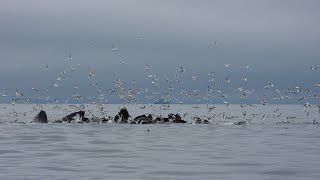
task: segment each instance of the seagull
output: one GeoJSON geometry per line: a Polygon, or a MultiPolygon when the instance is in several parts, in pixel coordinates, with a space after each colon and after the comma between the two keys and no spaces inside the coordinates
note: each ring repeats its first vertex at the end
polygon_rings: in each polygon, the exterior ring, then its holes
{"type": "Polygon", "coordinates": [[[226,95],[222,95],[220,96],[226,99],[230,98],[226,95]]]}
{"type": "Polygon", "coordinates": [[[300,87],[298,86],[296,86],[296,88],[297,92],[301,92],[302,91],[300,87]]]}
{"type": "Polygon", "coordinates": [[[127,64],[128,63],[126,59],[127,58],[121,57],[120,56],[120,60],[122,64],[127,64]]]}
{"type": "Polygon", "coordinates": [[[35,88],[30,88],[35,91],[39,91],[39,90],[35,88]]]}
{"type": "Polygon", "coordinates": [[[54,87],[59,87],[58,81],[56,81],[53,86],[54,87]]]}
{"type": "Polygon", "coordinates": [[[65,74],[67,72],[63,69],[60,69],[61,74],[65,74]]]}
{"type": "Polygon", "coordinates": [[[95,72],[91,72],[90,70],[89,74],[89,78],[95,75],[95,72]]]}
{"type": "Polygon", "coordinates": [[[8,96],[4,90],[2,93],[1,91],[2,97],[4,97],[8,96]]]}
{"type": "Polygon", "coordinates": [[[264,88],[266,89],[275,87],[274,86],[273,83],[271,81],[269,82],[268,83],[264,88]]]}
{"type": "Polygon", "coordinates": [[[86,99],[82,96],[80,95],[79,95],[74,95],[74,98],[80,100],[86,99]]]}
{"type": "Polygon", "coordinates": [[[12,116],[18,116],[18,113],[14,110],[13,109],[12,116]]]}
{"type": "Polygon", "coordinates": [[[182,74],[185,70],[185,68],[181,66],[180,67],[180,74],[182,74]]]}
{"type": "Polygon", "coordinates": [[[246,117],[246,111],[245,111],[243,112],[242,113],[243,117],[246,117]]]}
{"type": "Polygon", "coordinates": [[[213,48],[217,46],[217,40],[210,40],[212,41],[208,42],[208,46],[209,48],[213,48]]]}
{"type": "Polygon", "coordinates": [[[112,51],[116,51],[114,52],[118,51],[118,48],[114,46],[116,45],[113,43],[112,50],[112,51]]]}
{"type": "Polygon", "coordinates": [[[225,79],[226,84],[227,83],[230,83],[230,79],[228,75],[225,79]]]}
{"type": "Polygon", "coordinates": [[[150,67],[149,69],[149,65],[145,65],[144,68],[144,72],[149,71],[150,67]]]}
{"type": "Polygon", "coordinates": [[[245,77],[244,77],[240,80],[245,82],[249,80],[245,77]]]}
{"type": "Polygon", "coordinates": [[[223,101],[224,105],[225,103],[227,107],[230,108],[230,102],[226,101],[223,101]]]}
{"type": "Polygon", "coordinates": [[[320,68],[319,64],[318,66],[314,66],[316,67],[312,66],[309,68],[314,71],[314,70],[319,69],[320,69],[320,68]]]}
{"type": "Polygon", "coordinates": [[[48,66],[47,63],[45,69],[46,67],[46,71],[48,71],[48,66]]]}
{"type": "Polygon", "coordinates": [[[71,72],[77,71],[76,70],[72,65],[71,67],[71,72]]]}
{"type": "Polygon", "coordinates": [[[251,69],[250,68],[250,65],[246,65],[245,68],[247,70],[251,69]]]}
{"type": "Polygon", "coordinates": [[[72,54],[70,52],[68,56],[69,60],[72,60],[72,54]]]}
{"type": "Polygon", "coordinates": [[[207,105],[208,113],[212,111],[214,109],[216,108],[213,106],[210,107],[208,106],[207,105]]]}
{"type": "Polygon", "coordinates": [[[138,40],[142,40],[142,35],[139,31],[138,36],[138,40]]]}
{"type": "Polygon", "coordinates": [[[17,97],[24,96],[17,88],[16,91],[16,95],[17,97]]]}

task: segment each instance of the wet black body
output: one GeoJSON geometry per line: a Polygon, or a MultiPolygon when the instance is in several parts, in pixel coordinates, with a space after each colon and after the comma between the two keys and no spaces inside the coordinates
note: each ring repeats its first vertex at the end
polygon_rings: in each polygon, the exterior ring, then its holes
{"type": "Polygon", "coordinates": [[[150,113],[148,116],[144,115],[137,116],[134,120],[135,123],[140,124],[150,124],[155,123],[153,120],[152,116],[150,113]]]}
{"type": "Polygon", "coordinates": [[[207,120],[212,118],[205,117],[208,119],[202,119],[199,117],[194,117],[193,120],[194,118],[194,123],[197,124],[209,124],[211,123],[207,120]]]}
{"type": "Polygon", "coordinates": [[[168,117],[170,121],[171,119],[172,123],[186,123],[186,121],[184,120],[182,120],[181,116],[179,114],[173,115],[174,114],[169,114],[168,117]]]}
{"type": "Polygon", "coordinates": [[[114,118],[114,120],[113,118],[114,122],[119,123],[128,123],[128,120],[130,116],[126,108],[122,108],[114,118]]]}
{"type": "Polygon", "coordinates": [[[127,120],[128,120],[129,116],[129,114],[126,108],[122,108],[119,113],[119,116],[123,117],[122,118],[122,119],[127,120]]]}
{"type": "Polygon", "coordinates": [[[85,112],[86,111],[77,111],[79,112],[75,112],[68,115],[62,118],[62,121],[67,121],[69,124],[73,119],[74,121],[74,117],[78,115],[79,113],[80,119],[81,120],[85,122],[88,121],[88,118],[84,118],[85,112]]]}
{"type": "Polygon", "coordinates": [[[246,121],[238,121],[240,122],[235,122],[234,125],[246,125],[247,124],[246,121]]]}
{"type": "Polygon", "coordinates": [[[41,110],[33,119],[34,122],[37,123],[48,123],[48,121],[47,116],[45,111],[41,110]]]}

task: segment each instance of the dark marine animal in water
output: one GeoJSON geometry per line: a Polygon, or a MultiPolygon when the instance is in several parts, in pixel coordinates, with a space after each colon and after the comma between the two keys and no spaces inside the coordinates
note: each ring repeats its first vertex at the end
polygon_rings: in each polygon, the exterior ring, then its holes
{"type": "Polygon", "coordinates": [[[156,122],[152,120],[154,119],[153,118],[151,114],[148,114],[148,116],[146,115],[142,115],[138,116],[135,118],[134,119],[131,123],[130,121],[130,124],[152,124],[156,122]]]}
{"type": "Polygon", "coordinates": [[[47,115],[45,111],[41,110],[33,119],[33,122],[38,123],[48,123],[47,115]]]}
{"type": "Polygon", "coordinates": [[[199,117],[194,117],[193,120],[194,118],[194,123],[197,124],[210,124],[209,120],[207,119],[212,119],[210,117],[206,117],[202,119],[199,117]]]}
{"type": "Polygon", "coordinates": [[[130,116],[129,113],[126,108],[122,108],[119,112],[114,118],[114,122],[119,123],[128,123],[128,120],[130,116]]]}
{"type": "Polygon", "coordinates": [[[173,115],[175,114],[168,114],[168,119],[169,117],[170,122],[175,123],[186,123],[186,121],[182,119],[180,115],[178,114],[173,115]]]}
{"type": "Polygon", "coordinates": [[[71,123],[73,121],[77,120],[78,117],[78,120],[81,120],[77,123],[85,122],[89,122],[90,120],[88,118],[84,117],[85,113],[85,111],[81,111],[83,110],[76,112],[75,112],[68,115],[62,118],[62,121],[67,121],[65,122],[71,123]]]}
{"type": "Polygon", "coordinates": [[[239,122],[235,122],[232,124],[237,125],[247,125],[247,122],[245,121],[237,121],[239,122]]]}
{"type": "Polygon", "coordinates": [[[155,118],[154,123],[160,124],[173,123],[187,123],[187,121],[183,120],[179,114],[174,114],[170,113],[169,115],[168,113],[168,117],[163,117],[159,116],[155,118]]]}

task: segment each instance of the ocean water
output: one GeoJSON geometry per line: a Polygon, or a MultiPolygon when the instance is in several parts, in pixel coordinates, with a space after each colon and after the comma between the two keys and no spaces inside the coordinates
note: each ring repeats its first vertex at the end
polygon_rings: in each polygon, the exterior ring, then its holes
{"type": "Polygon", "coordinates": [[[221,179],[320,179],[320,128],[318,124],[313,124],[313,121],[320,121],[319,107],[313,105],[309,108],[299,105],[261,105],[241,107],[237,105],[213,105],[212,111],[208,112],[209,105],[171,105],[169,110],[160,105],[104,105],[104,113],[100,113],[96,105],[85,105],[87,116],[115,115],[120,108],[125,106],[133,117],[146,113],[151,113],[164,116],[169,113],[180,113],[189,124],[165,124],[143,125],[115,124],[111,123],[101,124],[96,123],[82,124],[39,124],[29,123],[41,108],[47,112],[50,121],[58,119],[73,111],[74,106],[64,105],[21,105],[1,104],[0,109],[0,179],[93,179],[221,179]],[[212,124],[192,124],[194,116],[202,116],[211,117],[212,124]],[[233,125],[232,122],[247,121],[247,125],[233,125]]]}

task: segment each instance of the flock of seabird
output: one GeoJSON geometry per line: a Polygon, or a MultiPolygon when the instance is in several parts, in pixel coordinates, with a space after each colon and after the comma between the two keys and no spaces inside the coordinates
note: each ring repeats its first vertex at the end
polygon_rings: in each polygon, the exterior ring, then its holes
{"type": "MultiPolygon", "coordinates": [[[[178,72],[174,74],[173,79],[164,74],[158,74],[153,72],[150,66],[146,64],[143,68],[143,72],[146,78],[150,83],[148,88],[137,87],[137,79],[128,83],[123,80],[118,78],[118,73],[114,72],[115,80],[114,87],[107,89],[101,87],[94,79],[89,86],[96,90],[98,97],[94,99],[80,95],[79,90],[79,85],[74,85],[74,94],[70,97],[82,104],[85,102],[96,104],[101,113],[104,114],[104,109],[103,104],[107,103],[108,96],[118,96],[121,101],[125,104],[140,104],[146,102],[149,104],[156,102],[162,102],[178,104],[182,104],[189,99],[195,98],[198,104],[207,104],[208,116],[204,117],[194,117],[193,122],[197,124],[205,124],[210,123],[210,119],[214,117],[210,113],[214,110],[214,106],[210,106],[212,99],[221,99],[226,106],[230,107],[232,93],[237,95],[243,102],[257,92],[253,89],[248,88],[247,83],[248,79],[246,74],[250,69],[250,65],[243,66],[244,72],[241,78],[240,87],[227,92],[223,92],[223,88],[230,87],[231,77],[228,70],[233,66],[230,64],[223,64],[227,73],[224,79],[224,87],[219,87],[215,78],[214,72],[208,72],[208,83],[206,91],[197,88],[193,89],[183,88],[182,81],[186,80],[188,69],[186,66],[180,66],[178,72]],[[160,81],[162,76],[164,77],[164,82],[160,81]]],[[[166,117],[156,116],[151,114],[134,117],[129,116],[128,112],[124,107],[118,114],[112,117],[92,118],[86,118],[83,110],[75,112],[71,114],[53,122],[54,123],[69,123],[106,122],[138,124],[175,123],[188,123],[178,113],[170,114],[166,117]]],[[[296,102],[303,105],[303,110],[308,117],[311,106],[308,101],[317,99],[320,86],[320,82],[315,83],[314,87],[306,88],[299,86],[290,87],[285,90],[280,90],[271,80],[265,83],[263,95],[258,95],[261,100],[261,105],[266,106],[270,100],[275,101],[284,102],[282,101],[296,98],[296,102]]],[[[61,81],[63,81],[67,73],[71,73],[80,69],[80,64],[77,64],[75,69],[72,65],[70,71],[65,69],[61,68],[59,74],[55,79],[51,88],[58,88],[61,81]]],[[[17,89],[11,103],[13,106],[17,103],[29,104],[32,100],[27,98],[21,90],[17,89]]],[[[59,100],[48,95],[34,95],[36,99],[44,101],[45,103],[58,104],[68,103],[68,100],[59,100]]],[[[254,106],[249,104],[243,103],[241,106],[243,110],[242,115],[245,120],[234,123],[238,125],[250,123],[250,118],[247,114],[247,107],[254,106]]],[[[48,123],[47,117],[45,112],[41,110],[39,114],[34,118],[34,122],[48,123]]],[[[125,58],[120,52],[119,47],[113,44],[111,49],[122,62],[125,58]]],[[[42,90],[32,87],[32,91],[37,94],[42,92],[49,93],[50,89],[42,90]]],[[[88,78],[93,79],[96,74],[95,70],[89,69],[88,78]]],[[[222,119],[236,118],[239,116],[228,116],[222,111],[222,119]]],[[[217,40],[209,42],[209,47],[215,47],[219,44],[217,40]]],[[[191,72],[190,79],[196,81],[200,78],[191,72]]],[[[311,66],[311,71],[316,71],[320,70],[319,65],[311,66]]],[[[66,56],[69,62],[73,61],[73,55],[70,53],[66,56]]],[[[9,116],[18,116],[19,113],[14,110],[9,116]]],[[[282,114],[275,111],[273,117],[280,117],[282,114]]],[[[3,90],[0,94],[4,97],[10,96],[3,90]]],[[[45,71],[49,72],[49,66],[45,63],[45,71]]],[[[287,120],[294,119],[294,116],[286,116],[287,120]]],[[[260,118],[265,119],[266,115],[264,113],[260,118]]],[[[197,105],[192,107],[197,112],[197,105]]],[[[38,106],[35,110],[42,109],[38,106]]],[[[142,37],[139,34],[139,41],[142,37]]],[[[146,108],[141,105],[141,109],[146,108]]],[[[320,106],[318,106],[319,110],[320,115],[320,106]]],[[[251,119],[256,116],[252,115],[251,119]]],[[[315,119],[314,123],[318,123],[315,119]]],[[[166,106],[164,103],[162,107],[166,106]]]]}

